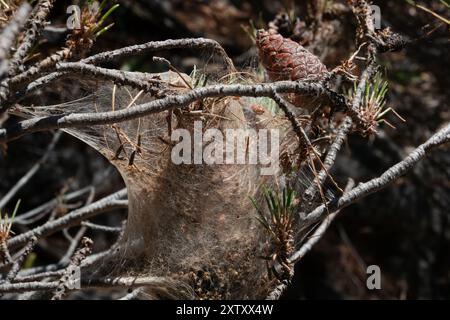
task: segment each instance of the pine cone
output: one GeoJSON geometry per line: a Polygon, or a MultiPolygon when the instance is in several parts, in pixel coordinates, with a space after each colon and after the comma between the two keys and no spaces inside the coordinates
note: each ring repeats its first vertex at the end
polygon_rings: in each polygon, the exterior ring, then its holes
{"type": "Polygon", "coordinates": [[[303,46],[272,31],[258,30],[257,35],[256,44],[258,48],[260,60],[268,73],[270,80],[274,81],[285,80],[320,80],[326,75],[327,70],[324,64],[314,55],[305,49],[303,46]]]}
{"type": "MultiPolygon", "coordinates": [[[[318,81],[324,78],[328,72],[325,65],[320,60],[320,59],[311,53],[299,44],[289,39],[285,38],[272,30],[268,31],[262,30],[258,30],[257,34],[256,43],[259,53],[260,60],[266,70],[271,81],[290,80],[305,80],[318,81]]],[[[288,101],[298,107],[309,109],[312,107],[312,102],[310,97],[294,95],[288,95],[288,101]]]]}

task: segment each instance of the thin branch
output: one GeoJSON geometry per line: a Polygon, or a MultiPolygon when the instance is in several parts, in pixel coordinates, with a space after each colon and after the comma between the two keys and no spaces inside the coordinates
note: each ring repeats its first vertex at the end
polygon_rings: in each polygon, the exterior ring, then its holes
{"type": "Polygon", "coordinates": [[[56,207],[59,203],[63,202],[64,203],[68,201],[74,200],[89,192],[92,193],[94,189],[94,186],[89,186],[67,194],[60,195],[53,199],[31,210],[21,214],[15,217],[14,222],[15,225],[27,225],[35,222],[43,217],[47,213],[56,207]]]}
{"type": "MultiPolygon", "coordinates": [[[[165,277],[156,277],[152,276],[140,277],[130,277],[104,278],[95,278],[81,279],[81,289],[90,288],[113,288],[117,287],[122,288],[126,288],[142,286],[153,286],[158,287],[173,283],[173,280],[165,277]]],[[[31,282],[26,282],[6,284],[0,284],[0,293],[15,292],[44,291],[54,290],[59,287],[60,283],[59,281],[46,282],[38,281],[31,282]]]]}
{"type": "Polygon", "coordinates": [[[22,65],[24,60],[30,52],[41,32],[44,28],[46,24],[46,19],[49,14],[55,0],[40,0],[35,9],[29,21],[29,25],[26,30],[24,37],[21,44],[17,49],[11,61],[11,65],[10,76],[16,75],[22,65]]]}
{"type": "Polygon", "coordinates": [[[323,167],[317,176],[317,182],[312,182],[310,186],[307,188],[302,197],[306,202],[310,203],[314,200],[318,190],[322,187],[326,179],[329,174],[329,171],[333,165],[336,159],[337,155],[349,132],[351,128],[353,123],[350,117],[346,117],[343,121],[339,127],[335,138],[333,142],[329,148],[327,154],[323,163],[323,167]]]}
{"type": "Polygon", "coordinates": [[[328,205],[323,204],[319,206],[306,216],[304,223],[310,225],[325,217],[327,207],[332,211],[341,209],[366,196],[387,187],[391,183],[406,173],[425,157],[430,150],[450,141],[450,124],[448,124],[442,129],[436,133],[428,140],[413,151],[403,160],[390,168],[379,177],[358,185],[358,186],[350,191],[345,193],[341,197],[333,199],[328,205]]]}
{"type": "Polygon", "coordinates": [[[450,25],[450,20],[429,9],[428,8],[423,6],[416,3],[413,4],[413,5],[418,8],[432,15],[436,18],[440,20],[445,23],[445,24],[450,25]]]}
{"type": "Polygon", "coordinates": [[[25,243],[33,236],[39,238],[47,236],[65,228],[80,224],[84,220],[91,218],[101,213],[108,211],[128,207],[121,203],[116,201],[126,196],[127,192],[125,188],[115,193],[99,200],[89,205],[71,212],[57,219],[48,222],[31,230],[16,236],[8,240],[8,247],[14,247],[25,243]]]}
{"type": "Polygon", "coordinates": [[[102,225],[96,224],[86,221],[85,221],[81,223],[81,225],[93,230],[104,232],[113,233],[119,233],[123,230],[122,229],[121,227],[113,227],[102,225]]]}
{"type": "Polygon", "coordinates": [[[63,132],[57,132],[48,146],[44,154],[39,160],[38,162],[34,164],[32,168],[15,184],[6,195],[1,198],[0,203],[0,210],[5,207],[12,198],[16,195],[19,190],[23,188],[40,169],[47,161],[48,158],[52,152],[60,137],[63,132]]]}
{"type": "Polygon", "coordinates": [[[150,286],[160,286],[172,281],[166,277],[146,276],[140,277],[126,276],[123,277],[115,277],[111,278],[107,277],[103,278],[95,278],[87,279],[85,283],[87,287],[125,287],[150,286]]]}
{"type": "Polygon", "coordinates": [[[5,242],[4,240],[0,241],[0,267],[4,267],[4,266],[12,264],[14,262],[9,251],[6,240],[5,242]]]}
{"type": "MultiPolygon", "coordinates": [[[[321,160],[319,155],[316,151],[314,147],[303,128],[302,128],[293,114],[289,109],[286,101],[278,94],[274,92],[272,99],[277,103],[291,123],[295,133],[299,139],[299,146],[301,155],[299,160],[302,161],[309,155],[309,150],[311,151],[322,166],[322,172],[324,173],[325,177],[329,176],[332,181],[337,188],[340,189],[339,187],[332,177],[328,174],[328,169],[321,160]]],[[[317,176],[315,185],[320,189],[322,185],[318,177],[317,176]]],[[[311,165],[314,167],[313,159],[310,157],[311,161],[311,165]]],[[[316,172],[315,168],[313,171],[316,172]]]]}
{"type": "Polygon", "coordinates": [[[249,96],[256,97],[267,96],[269,97],[273,95],[274,90],[280,93],[294,92],[302,94],[319,95],[325,94],[331,99],[336,106],[340,106],[344,110],[349,110],[345,98],[317,83],[300,82],[290,81],[282,81],[278,82],[252,85],[216,85],[194,89],[184,94],[175,95],[171,95],[164,98],[128,108],[115,111],[92,113],[86,113],[62,115],[56,115],[25,120],[5,129],[0,129],[0,143],[5,143],[28,133],[59,128],[80,127],[121,122],[172,109],[184,107],[200,99],[211,97],[238,96],[249,96]]]}
{"type": "Polygon", "coordinates": [[[25,71],[12,78],[8,84],[12,87],[16,87],[24,83],[30,82],[40,77],[43,73],[47,71],[51,71],[55,70],[57,63],[62,61],[66,59],[70,55],[70,51],[68,48],[64,48],[47,57],[41,61],[40,61],[25,71]]]}
{"type": "Polygon", "coordinates": [[[272,97],[272,98],[277,104],[291,123],[292,126],[296,134],[300,141],[301,146],[305,146],[306,148],[306,142],[303,135],[301,126],[295,117],[295,116],[289,109],[287,102],[275,91],[274,90],[272,97]]]}
{"type": "Polygon", "coordinates": [[[359,36],[359,40],[365,39],[371,42],[371,50],[373,53],[378,52],[397,51],[403,48],[411,42],[405,39],[401,36],[390,31],[388,28],[381,31],[375,29],[374,21],[372,12],[372,8],[369,2],[365,0],[349,0],[352,10],[358,21],[358,27],[357,36],[359,36]]]}
{"type": "Polygon", "coordinates": [[[15,292],[20,292],[41,291],[45,291],[52,290],[58,287],[59,283],[58,281],[51,282],[47,282],[38,281],[34,282],[26,282],[18,283],[4,284],[0,284],[0,293],[15,292]]]}
{"type": "Polygon", "coordinates": [[[289,285],[289,281],[285,280],[283,280],[280,284],[275,287],[268,295],[266,298],[266,300],[279,300],[284,292],[286,291],[289,285]]]}
{"type": "MultiPolygon", "coordinates": [[[[32,92],[41,88],[41,86],[30,86],[30,84],[24,89],[18,90],[17,88],[26,83],[38,79],[46,71],[51,71],[55,69],[57,63],[66,59],[70,53],[70,49],[64,48],[39,62],[25,71],[10,79],[7,79],[1,83],[0,100],[1,112],[5,112],[7,110],[16,102],[32,92]],[[28,87],[31,87],[32,91],[27,90],[28,87]]],[[[61,77],[52,77],[46,79],[52,81],[46,82],[48,84],[59,79],[61,77]]],[[[67,75],[66,73],[62,73],[61,76],[67,75]]]]}
{"type": "Polygon", "coordinates": [[[212,48],[223,58],[228,70],[233,72],[235,69],[233,63],[226,53],[222,46],[215,40],[203,38],[197,38],[191,39],[180,39],[150,42],[143,44],[130,46],[115,50],[101,53],[92,56],[80,61],[89,64],[96,64],[115,61],[116,60],[123,57],[127,57],[138,54],[143,54],[156,51],[176,49],[195,49],[212,48]]]}
{"type": "Polygon", "coordinates": [[[51,84],[56,81],[62,78],[70,76],[70,73],[59,72],[55,72],[39,78],[30,83],[24,88],[15,92],[14,96],[10,96],[10,86],[4,87],[0,87],[0,89],[4,88],[4,91],[0,90],[0,106],[4,112],[9,108],[16,102],[26,97],[32,93],[51,84]]]}
{"type": "MultiPolygon", "coordinates": [[[[229,71],[231,72],[236,71],[232,61],[228,56],[220,44],[216,40],[201,38],[197,38],[195,39],[180,39],[150,42],[143,44],[126,47],[116,50],[103,52],[81,60],[77,63],[84,64],[98,64],[107,62],[111,62],[122,57],[127,57],[138,54],[143,54],[155,51],[177,49],[193,49],[212,48],[222,57],[229,71]]],[[[36,75],[41,71],[50,69],[39,66],[35,68],[31,68],[22,74],[20,74],[10,80],[12,84],[18,84],[22,83],[26,80],[34,80],[36,75]]],[[[45,81],[41,81],[37,83],[49,83],[50,81],[54,81],[70,74],[70,70],[64,70],[64,68],[54,68],[59,70],[45,77],[45,81]]],[[[28,92],[32,92],[41,86],[29,86],[28,92]]],[[[2,102],[6,100],[7,95],[3,94],[0,98],[2,102]]],[[[52,61],[58,62],[54,59],[50,60],[52,61]]],[[[47,63],[46,65],[51,65],[47,63]]]]}
{"type": "MultiPolygon", "coordinates": [[[[346,116],[344,119],[339,129],[336,137],[329,149],[324,162],[324,166],[317,176],[317,183],[313,182],[311,184],[304,193],[303,197],[307,203],[312,203],[316,197],[316,195],[325,182],[329,172],[335,161],[338,153],[348,134],[352,128],[353,124],[357,126],[361,125],[359,117],[346,116]]],[[[374,44],[370,43],[367,49],[368,63],[359,80],[358,85],[352,99],[352,103],[350,109],[355,113],[359,115],[359,111],[366,83],[375,75],[376,71],[375,60],[376,51],[374,44]]]]}
{"type": "Polygon", "coordinates": [[[64,267],[62,267],[54,271],[50,271],[32,274],[30,275],[23,275],[23,276],[19,274],[15,279],[15,282],[28,282],[35,281],[46,278],[53,278],[57,277],[59,278],[64,274],[65,270],[66,269],[61,269],[64,267]]]}
{"type": "Polygon", "coordinates": [[[83,63],[69,62],[64,63],[58,63],[55,70],[67,71],[70,75],[77,74],[88,76],[97,79],[111,80],[118,85],[127,85],[144,91],[148,93],[157,94],[161,91],[161,86],[162,82],[159,80],[147,79],[143,80],[136,77],[134,73],[120,70],[108,69],[83,63]]]}
{"type": "Polygon", "coordinates": [[[46,19],[49,14],[55,0],[40,0],[33,11],[32,15],[28,20],[26,27],[26,31],[20,44],[13,56],[11,60],[8,72],[8,78],[3,81],[0,85],[0,114],[4,113],[13,104],[8,102],[12,88],[11,81],[20,71],[24,71],[24,66],[23,62],[32,49],[40,34],[47,24],[46,19]]]}
{"type": "MultiPolygon", "coordinates": [[[[308,253],[312,248],[321,238],[325,233],[327,229],[337,215],[340,211],[340,208],[327,216],[325,219],[306,242],[300,247],[300,249],[293,253],[289,259],[289,262],[293,264],[296,263],[302,259],[306,253],[308,253]]],[[[350,191],[354,185],[354,180],[350,179],[345,188],[345,192],[350,191]]]]}
{"type": "MultiPolygon", "coordinates": [[[[38,279],[48,277],[61,276],[68,264],[62,265],[59,262],[54,264],[34,267],[32,268],[20,271],[17,279],[25,279],[22,281],[30,281],[34,279],[38,279]]],[[[104,263],[107,261],[110,261],[116,258],[121,251],[120,241],[123,236],[124,227],[123,226],[121,232],[119,236],[115,243],[108,249],[104,251],[88,256],[83,262],[81,266],[84,269],[89,267],[100,261],[104,263]]],[[[133,247],[133,242],[127,244],[127,246],[133,247]]]]}
{"type": "Polygon", "coordinates": [[[37,238],[35,237],[31,237],[31,238],[21,254],[18,259],[15,260],[11,269],[8,273],[6,277],[5,283],[9,283],[13,281],[16,277],[19,272],[22,265],[25,260],[33,250],[37,242],[37,238]]]}
{"type": "Polygon", "coordinates": [[[65,271],[62,277],[60,278],[58,287],[55,290],[52,297],[52,300],[60,300],[69,292],[67,291],[73,288],[71,281],[81,281],[81,279],[73,279],[73,276],[79,268],[83,260],[85,260],[87,256],[91,254],[92,252],[93,241],[85,236],[82,240],[82,244],[80,249],[78,249],[70,260],[70,262],[65,271]]]}
{"type": "Polygon", "coordinates": [[[0,82],[9,72],[9,58],[11,50],[14,44],[17,39],[19,34],[26,22],[29,14],[31,10],[31,6],[25,1],[15,12],[13,17],[3,30],[0,35],[0,82]]]}
{"type": "MultiPolygon", "coordinates": [[[[0,105],[4,104],[2,107],[2,113],[16,101],[15,97],[23,97],[54,81],[70,75],[71,70],[66,70],[62,67],[56,69],[56,63],[68,54],[64,48],[59,55],[47,58],[37,65],[12,78],[10,85],[5,84],[5,92],[0,92],[0,105]],[[12,98],[9,94],[11,86],[18,85],[25,82],[34,80],[40,72],[51,70],[56,71],[34,81],[28,84],[26,88],[18,91],[12,98]]],[[[81,60],[77,63],[84,64],[98,64],[107,62],[111,62],[122,57],[127,57],[138,54],[143,54],[154,51],[177,49],[187,48],[188,49],[195,49],[212,48],[223,58],[229,72],[234,72],[235,68],[232,61],[228,56],[222,46],[216,40],[201,38],[194,39],[180,39],[150,42],[143,44],[130,46],[115,50],[103,52],[81,60]]],[[[134,83],[135,86],[145,86],[145,83],[134,83]]]]}
{"type": "Polygon", "coordinates": [[[57,264],[63,266],[64,266],[70,263],[72,257],[79,243],[82,239],[85,233],[86,233],[87,227],[82,226],[78,231],[73,239],[71,239],[69,247],[64,255],[57,264]]]}

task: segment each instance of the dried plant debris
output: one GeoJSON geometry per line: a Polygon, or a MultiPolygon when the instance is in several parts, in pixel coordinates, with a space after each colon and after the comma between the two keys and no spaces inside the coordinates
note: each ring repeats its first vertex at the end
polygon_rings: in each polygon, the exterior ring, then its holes
{"type": "Polygon", "coordinates": [[[0,29],[2,29],[6,24],[9,20],[17,8],[18,8],[22,1],[18,0],[0,0],[0,29]]]}

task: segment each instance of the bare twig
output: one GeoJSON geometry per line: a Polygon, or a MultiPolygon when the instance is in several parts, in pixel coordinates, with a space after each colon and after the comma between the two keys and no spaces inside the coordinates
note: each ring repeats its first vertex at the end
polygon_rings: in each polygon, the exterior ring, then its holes
{"type": "Polygon", "coordinates": [[[107,62],[111,62],[122,57],[127,57],[138,54],[143,54],[156,51],[176,49],[194,49],[211,48],[215,50],[218,54],[222,56],[229,71],[234,71],[235,69],[233,63],[219,43],[215,40],[203,38],[195,38],[193,39],[180,39],[160,41],[150,42],[144,44],[136,45],[97,54],[82,60],[81,62],[89,64],[98,64],[107,62]]]}
{"type": "MultiPolygon", "coordinates": [[[[32,49],[41,32],[47,24],[46,20],[55,0],[40,0],[38,4],[35,7],[30,18],[29,18],[25,28],[26,30],[22,40],[19,46],[15,52],[10,62],[8,73],[8,78],[1,82],[0,87],[0,114],[5,113],[12,103],[4,103],[8,100],[11,90],[11,82],[12,78],[22,71],[24,71],[24,66],[23,62],[32,49]]],[[[49,61],[44,60],[44,65],[49,61]]],[[[50,59],[51,62],[54,59],[50,59]]]]}
{"type": "MultiPolygon", "coordinates": [[[[291,263],[296,263],[302,259],[305,254],[311,250],[314,245],[318,242],[325,233],[327,229],[337,215],[341,211],[338,209],[327,216],[325,219],[310,237],[308,241],[307,241],[301,246],[299,250],[292,254],[288,261],[291,263]]],[[[354,180],[350,179],[345,188],[345,192],[350,191],[354,185],[354,180]]]]}
{"type": "Polygon", "coordinates": [[[46,223],[31,230],[12,238],[8,242],[8,247],[14,247],[23,244],[29,240],[32,236],[36,236],[38,238],[47,236],[62,229],[79,224],[83,221],[106,211],[128,207],[124,203],[115,201],[126,196],[127,190],[123,189],[111,195],[97,201],[89,205],[71,212],[62,217],[46,223]]]}
{"type": "MultiPolygon", "coordinates": [[[[295,133],[299,139],[299,144],[301,156],[300,157],[300,161],[302,161],[306,158],[310,151],[314,154],[316,158],[322,166],[322,171],[326,178],[328,175],[338,189],[340,189],[339,187],[332,177],[328,174],[328,169],[323,163],[320,158],[320,155],[316,151],[314,147],[310,141],[304,129],[302,128],[293,114],[288,108],[287,102],[278,94],[275,91],[272,98],[277,103],[291,123],[295,133]]],[[[320,190],[321,186],[318,176],[316,179],[317,183],[313,185],[317,185],[320,190]]],[[[314,166],[314,164],[311,158],[311,165],[314,166]]]]}
{"type": "Polygon", "coordinates": [[[54,289],[58,287],[59,283],[58,281],[52,282],[47,282],[38,281],[34,282],[26,282],[18,283],[4,284],[0,284],[0,293],[15,292],[26,292],[42,290],[46,291],[54,289]]]}
{"type": "Polygon", "coordinates": [[[86,286],[91,287],[127,287],[150,286],[160,286],[166,284],[171,281],[169,278],[163,277],[148,276],[140,277],[125,276],[123,277],[115,277],[111,278],[107,277],[103,278],[91,278],[86,280],[86,286]]]}
{"type": "Polygon", "coordinates": [[[78,231],[75,236],[71,239],[69,247],[64,255],[57,264],[64,266],[70,263],[71,258],[73,255],[79,243],[82,239],[88,227],[82,226],[78,231]]]}
{"type": "Polygon", "coordinates": [[[5,242],[4,240],[0,241],[0,265],[2,266],[11,264],[14,262],[9,251],[6,240],[5,242]]]}
{"type": "Polygon", "coordinates": [[[29,14],[31,10],[31,6],[26,2],[17,9],[13,17],[6,27],[5,27],[0,35],[0,82],[9,72],[9,58],[11,49],[19,34],[25,24],[29,14]]]}
{"type": "MultiPolygon", "coordinates": [[[[20,271],[17,280],[24,279],[19,281],[32,281],[38,279],[49,277],[61,276],[63,274],[67,264],[61,264],[62,260],[61,259],[59,263],[35,267],[28,269],[20,271]]],[[[121,232],[115,244],[113,244],[110,248],[106,250],[89,256],[83,261],[81,266],[83,269],[91,266],[100,261],[110,261],[116,258],[121,251],[120,244],[120,240],[123,235],[123,226],[121,232]]],[[[127,246],[133,246],[133,243],[128,243],[127,246]]]]}
{"type": "Polygon", "coordinates": [[[147,79],[144,81],[135,77],[134,73],[120,70],[108,69],[83,63],[68,62],[64,63],[58,63],[55,70],[68,71],[71,75],[76,74],[88,76],[97,79],[111,80],[118,85],[127,85],[144,91],[148,93],[156,94],[160,92],[161,81],[157,80],[147,79]]]}
{"type": "Polygon", "coordinates": [[[121,227],[113,227],[96,224],[86,221],[85,221],[80,224],[83,226],[85,226],[89,228],[90,229],[104,232],[115,233],[120,233],[122,229],[121,227]]]}
{"type": "MultiPolygon", "coordinates": [[[[303,196],[306,202],[311,203],[314,201],[318,190],[322,187],[328,175],[328,172],[331,168],[336,160],[337,154],[354,124],[358,127],[362,126],[361,121],[359,116],[350,116],[345,117],[340,127],[339,127],[337,135],[334,141],[330,147],[324,162],[324,166],[317,176],[317,183],[311,183],[311,184],[304,193],[303,196]]],[[[359,110],[362,100],[364,89],[367,83],[376,73],[375,59],[377,52],[375,44],[370,42],[367,48],[368,63],[359,80],[358,85],[352,99],[352,103],[350,109],[354,113],[359,115],[359,110]]],[[[363,19],[364,23],[367,23],[364,28],[370,33],[374,31],[373,21],[365,19],[363,19]]]]}
{"type": "Polygon", "coordinates": [[[371,6],[369,2],[365,0],[349,0],[352,10],[358,21],[358,26],[357,35],[360,40],[365,40],[370,41],[373,52],[379,52],[396,51],[406,46],[410,41],[406,40],[401,36],[392,32],[389,28],[384,29],[380,31],[375,29],[371,6]]]}
{"type": "Polygon", "coordinates": [[[39,170],[45,163],[52,152],[60,137],[63,132],[57,132],[48,146],[44,154],[39,160],[38,162],[34,164],[32,168],[15,184],[6,195],[1,198],[0,203],[0,210],[5,207],[8,203],[17,193],[20,189],[24,187],[39,170]]]}
{"type": "Polygon", "coordinates": [[[289,281],[285,280],[283,280],[280,284],[275,287],[268,295],[266,298],[266,300],[279,300],[282,295],[287,289],[289,285],[289,281]]]}
{"type": "MultiPolygon", "coordinates": [[[[7,90],[5,95],[3,95],[0,93],[0,104],[2,104],[2,108],[5,110],[9,108],[13,103],[22,98],[48,85],[61,78],[70,75],[67,73],[59,72],[55,72],[48,75],[41,77],[34,81],[30,83],[23,89],[18,91],[15,95],[15,100],[11,97],[6,95],[10,93],[7,90]]],[[[9,86],[8,89],[9,91],[9,86]]]]}
{"type": "MultiPolygon", "coordinates": [[[[144,44],[131,46],[111,51],[100,53],[84,59],[80,60],[77,65],[64,65],[57,68],[56,63],[60,61],[68,55],[67,49],[63,49],[58,54],[50,56],[41,62],[22,73],[12,78],[9,83],[3,83],[4,90],[0,92],[0,98],[1,112],[3,112],[13,104],[20,97],[27,95],[52,82],[69,75],[74,70],[92,74],[92,72],[85,67],[81,70],[80,66],[88,64],[98,64],[107,62],[111,62],[122,57],[128,57],[133,55],[162,50],[181,49],[183,48],[192,49],[212,48],[223,58],[229,72],[234,72],[235,70],[233,63],[219,43],[214,40],[202,38],[194,39],[181,39],[150,42],[144,44]],[[44,71],[56,71],[28,84],[26,88],[18,91],[13,96],[9,96],[12,87],[19,85],[27,81],[32,81],[44,71]]],[[[93,69],[101,75],[114,79],[118,78],[123,80],[123,77],[114,77],[113,73],[120,72],[115,69],[109,72],[103,68],[99,69],[93,69]]],[[[125,80],[130,81],[130,85],[142,87],[149,89],[148,84],[144,83],[133,82],[127,78],[125,80]]]]}
{"type": "Polygon", "coordinates": [[[33,250],[37,242],[37,238],[32,236],[28,243],[25,247],[19,258],[14,261],[12,266],[6,277],[5,283],[9,283],[13,281],[16,277],[21,268],[23,263],[28,256],[33,250]]]}
{"type": "Polygon", "coordinates": [[[43,73],[47,71],[52,71],[56,68],[56,64],[64,60],[69,56],[70,52],[69,48],[64,48],[47,57],[41,61],[40,61],[25,71],[12,78],[8,84],[12,87],[16,87],[24,83],[30,82],[42,76],[43,73]]]}
{"type": "Polygon", "coordinates": [[[308,226],[318,221],[323,218],[327,211],[326,210],[327,206],[332,211],[341,209],[366,196],[384,188],[400,177],[405,174],[427,155],[430,150],[450,141],[450,124],[447,124],[446,126],[413,151],[403,160],[390,168],[379,177],[358,185],[357,187],[343,194],[341,197],[333,199],[328,205],[322,204],[315,209],[308,215],[304,221],[308,226]]]}
{"type": "Polygon", "coordinates": [[[299,139],[302,146],[306,147],[306,141],[304,141],[304,137],[302,131],[302,129],[299,123],[292,112],[289,109],[287,102],[275,91],[274,90],[272,97],[272,98],[277,104],[291,123],[292,127],[293,127],[294,131],[299,139]]]}
{"type": "MultiPolygon", "coordinates": [[[[119,287],[126,288],[144,286],[153,286],[158,287],[173,283],[169,278],[163,277],[145,276],[147,277],[128,277],[106,278],[95,278],[81,279],[81,288],[96,288],[94,287],[110,288],[119,287]]],[[[0,293],[15,292],[44,291],[55,290],[61,285],[59,281],[46,282],[40,281],[35,281],[31,282],[26,282],[6,284],[0,284],[0,293]]],[[[66,292],[74,289],[66,288],[66,292]]]]}
{"type": "Polygon", "coordinates": [[[82,240],[81,248],[76,251],[71,260],[63,275],[59,280],[59,284],[53,293],[52,300],[61,300],[68,292],[68,290],[73,289],[73,285],[72,281],[79,281],[81,285],[81,279],[73,279],[73,276],[79,268],[82,262],[87,256],[91,254],[92,251],[93,241],[85,236],[82,240]]]}
{"type": "Polygon", "coordinates": [[[57,277],[60,278],[63,274],[65,271],[65,269],[61,269],[64,267],[60,267],[62,268],[59,268],[55,271],[50,271],[38,273],[36,273],[28,275],[23,275],[23,276],[19,274],[15,279],[15,282],[29,282],[38,280],[46,278],[53,278],[57,277]]]}
{"type": "Polygon", "coordinates": [[[350,117],[346,117],[343,121],[339,127],[335,138],[333,142],[329,148],[327,154],[323,163],[323,167],[317,176],[317,183],[313,183],[307,188],[302,197],[306,202],[311,203],[314,199],[318,190],[322,187],[328,175],[329,170],[330,170],[334,163],[338,153],[350,130],[352,126],[352,121],[350,117]]]}
{"type": "Polygon", "coordinates": [[[436,18],[440,20],[445,23],[445,24],[450,25],[450,20],[429,9],[426,7],[416,3],[413,3],[414,6],[432,15],[436,18]]]}
{"type": "Polygon", "coordinates": [[[216,85],[194,89],[185,94],[173,95],[161,99],[119,110],[106,112],[62,115],[43,117],[26,120],[5,129],[0,129],[0,143],[10,141],[28,133],[59,128],[79,127],[102,124],[109,124],[121,122],[172,109],[184,107],[197,100],[210,97],[239,96],[250,96],[255,97],[268,96],[272,96],[274,91],[282,93],[290,92],[294,92],[302,94],[319,95],[326,94],[335,105],[339,106],[344,110],[350,110],[344,97],[332,91],[317,83],[313,83],[289,81],[281,81],[279,82],[251,85],[216,85]]]}
{"type": "Polygon", "coordinates": [[[93,192],[94,186],[89,186],[67,194],[57,196],[57,197],[29,211],[21,214],[15,217],[14,222],[15,225],[27,225],[35,222],[40,219],[46,214],[56,207],[61,201],[65,203],[68,201],[74,200],[89,192],[93,192]]]}
{"type": "Polygon", "coordinates": [[[45,26],[47,17],[52,7],[55,0],[40,0],[35,8],[29,21],[29,26],[27,26],[25,34],[21,44],[17,49],[11,61],[11,69],[9,73],[11,77],[12,76],[16,75],[20,69],[23,63],[23,61],[30,52],[41,32],[45,26]]]}

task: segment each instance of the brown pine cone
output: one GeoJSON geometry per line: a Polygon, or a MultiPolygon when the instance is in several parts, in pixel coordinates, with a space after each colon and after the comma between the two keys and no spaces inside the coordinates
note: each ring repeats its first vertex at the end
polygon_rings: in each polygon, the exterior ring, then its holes
{"type": "MultiPolygon", "coordinates": [[[[305,80],[318,81],[324,78],[328,72],[325,65],[320,60],[320,59],[311,53],[302,46],[290,39],[284,38],[273,30],[267,31],[261,29],[257,31],[256,43],[259,53],[259,57],[262,64],[266,70],[271,81],[290,80],[305,80]]],[[[289,95],[288,100],[297,107],[301,107],[309,110],[312,106],[311,100],[304,96],[295,96],[289,95]]]]}
{"type": "Polygon", "coordinates": [[[326,75],[327,69],[320,59],[308,51],[301,45],[272,31],[259,30],[257,33],[256,44],[258,48],[260,60],[267,71],[270,79],[273,81],[286,80],[320,80],[326,75]]]}

